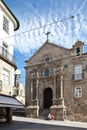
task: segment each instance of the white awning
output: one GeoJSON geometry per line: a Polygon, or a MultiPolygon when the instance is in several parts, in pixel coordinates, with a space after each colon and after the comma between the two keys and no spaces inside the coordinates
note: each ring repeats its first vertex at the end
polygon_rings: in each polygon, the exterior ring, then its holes
{"type": "Polygon", "coordinates": [[[17,108],[24,108],[24,105],[15,98],[11,96],[4,95],[0,95],[0,107],[4,107],[17,108]]]}

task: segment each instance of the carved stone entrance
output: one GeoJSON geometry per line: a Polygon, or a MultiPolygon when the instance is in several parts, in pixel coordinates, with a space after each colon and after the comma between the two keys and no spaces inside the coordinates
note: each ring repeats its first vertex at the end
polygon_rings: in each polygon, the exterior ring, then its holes
{"type": "Polygon", "coordinates": [[[46,88],[44,91],[44,108],[48,108],[49,109],[52,105],[52,97],[53,99],[52,89],[50,88],[46,88]]]}

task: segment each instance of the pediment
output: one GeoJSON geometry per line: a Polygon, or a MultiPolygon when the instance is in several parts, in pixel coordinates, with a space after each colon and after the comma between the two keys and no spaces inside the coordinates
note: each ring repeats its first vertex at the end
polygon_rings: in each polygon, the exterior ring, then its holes
{"type": "Polygon", "coordinates": [[[59,58],[66,54],[66,55],[71,51],[68,49],[52,43],[47,42],[49,43],[44,43],[43,46],[41,46],[35,54],[27,61],[26,60],[27,64],[28,65],[38,63],[43,62],[47,60],[59,58]]]}

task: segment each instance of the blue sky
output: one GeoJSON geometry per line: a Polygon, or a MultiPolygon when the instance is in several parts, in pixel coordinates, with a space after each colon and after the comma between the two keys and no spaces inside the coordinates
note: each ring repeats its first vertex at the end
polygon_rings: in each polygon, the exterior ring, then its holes
{"type": "Polygon", "coordinates": [[[21,80],[24,84],[25,78],[25,68],[24,70],[25,65],[25,61],[29,59],[36,51],[37,49],[43,45],[46,40],[46,35],[44,34],[48,31],[52,32],[51,33],[49,37],[50,41],[51,42],[64,47],[71,48],[72,46],[78,39],[84,42],[85,46],[85,51],[87,51],[87,6],[87,0],[4,0],[9,7],[15,15],[19,21],[20,22],[20,26],[19,30],[15,32],[15,34],[19,34],[14,37],[15,39],[15,45],[14,47],[15,51],[14,53],[17,59],[17,63],[18,67],[21,71],[21,80]],[[73,20],[69,17],[74,16],[73,20]],[[51,24],[50,26],[50,23],[54,23],[56,24],[51,24]],[[34,29],[33,31],[30,30],[34,29]],[[43,26],[46,25],[48,26],[43,26]],[[35,29],[36,28],[37,28],[39,29],[35,29]]]}

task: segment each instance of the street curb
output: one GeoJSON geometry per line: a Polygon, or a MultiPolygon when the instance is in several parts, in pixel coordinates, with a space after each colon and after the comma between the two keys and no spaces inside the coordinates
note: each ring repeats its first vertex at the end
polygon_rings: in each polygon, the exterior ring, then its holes
{"type": "Polygon", "coordinates": [[[85,122],[78,122],[65,120],[65,121],[49,120],[39,119],[32,118],[22,117],[13,116],[13,121],[22,121],[23,122],[24,121],[34,123],[46,124],[53,125],[63,126],[72,127],[83,128],[87,128],[87,123],[85,122]]]}

